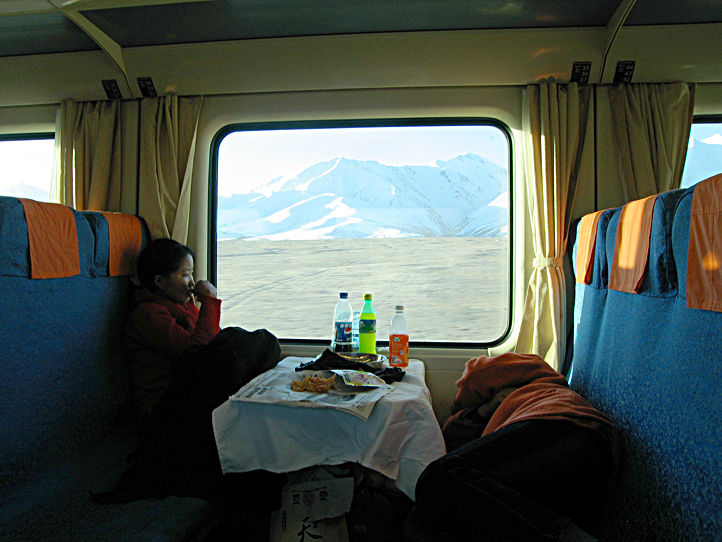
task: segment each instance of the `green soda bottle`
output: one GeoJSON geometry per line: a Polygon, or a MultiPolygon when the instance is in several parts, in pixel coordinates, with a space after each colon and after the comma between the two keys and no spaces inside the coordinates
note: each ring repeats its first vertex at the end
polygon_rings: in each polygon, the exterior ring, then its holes
{"type": "Polygon", "coordinates": [[[371,302],[372,298],[372,294],[364,294],[364,304],[359,319],[359,353],[376,354],[376,315],[371,302]]]}

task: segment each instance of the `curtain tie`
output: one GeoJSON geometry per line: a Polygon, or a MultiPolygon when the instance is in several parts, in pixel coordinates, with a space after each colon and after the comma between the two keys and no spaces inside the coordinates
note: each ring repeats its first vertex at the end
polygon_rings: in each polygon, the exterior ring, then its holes
{"type": "Polygon", "coordinates": [[[544,268],[555,267],[559,268],[563,267],[563,257],[558,257],[554,258],[534,258],[533,263],[534,267],[540,269],[544,268]]]}

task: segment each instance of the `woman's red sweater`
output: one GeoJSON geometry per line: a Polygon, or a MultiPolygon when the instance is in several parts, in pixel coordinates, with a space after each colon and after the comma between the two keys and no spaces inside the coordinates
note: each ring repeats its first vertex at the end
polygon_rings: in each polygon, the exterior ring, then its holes
{"type": "Polygon", "coordinates": [[[200,311],[191,300],[184,304],[177,303],[144,289],[136,293],[136,304],[129,317],[125,330],[125,342],[126,360],[130,373],[137,413],[141,415],[156,404],[164,390],[168,387],[172,378],[174,366],[178,363],[184,353],[192,346],[205,345],[213,339],[219,331],[221,299],[205,296],[200,297],[201,305],[200,311]]]}

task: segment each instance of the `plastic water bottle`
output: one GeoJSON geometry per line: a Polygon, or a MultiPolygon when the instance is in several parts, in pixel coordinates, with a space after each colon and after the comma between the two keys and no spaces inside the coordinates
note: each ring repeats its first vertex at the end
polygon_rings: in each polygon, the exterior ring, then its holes
{"type": "Polygon", "coordinates": [[[389,345],[389,365],[393,367],[407,367],[409,358],[409,340],[408,321],[404,313],[404,305],[395,305],[395,313],[391,320],[390,326],[389,345]]]}
{"type": "Polygon", "coordinates": [[[371,354],[376,354],[376,314],[372,306],[372,294],[364,294],[364,303],[359,320],[359,352],[371,354]]]}
{"type": "Polygon", "coordinates": [[[359,329],[360,311],[353,311],[352,334],[352,352],[358,352],[360,344],[359,343],[359,329]]]}
{"type": "Polygon", "coordinates": [[[340,298],[335,307],[334,313],[332,349],[336,352],[352,352],[352,332],[353,312],[352,307],[349,301],[347,292],[341,292],[339,295],[340,298]]]}

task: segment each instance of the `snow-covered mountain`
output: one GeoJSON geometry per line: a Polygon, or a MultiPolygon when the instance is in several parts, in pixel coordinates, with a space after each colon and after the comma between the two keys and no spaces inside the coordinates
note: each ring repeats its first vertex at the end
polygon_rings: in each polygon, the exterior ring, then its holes
{"type": "Polygon", "coordinates": [[[38,201],[48,201],[48,192],[27,184],[20,183],[4,188],[0,189],[0,195],[19,198],[26,198],[38,201]]]}
{"type": "Polygon", "coordinates": [[[340,158],[315,164],[293,177],[275,179],[247,194],[238,194],[218,199],[218,238],[315,239],[430,236],[503,236],[508,234],[508,179],[506,170],[474,154],[466,154],[447,161],[438,160],[431,165],[419,166],[390,166],[371,161],[362,161],[340,158]]]}
{"type": "Polygon", "coordinates": [[[691,140],[688,148],[682,182],[682,186],[689,186],[712,176],[722,173],[722,135],[718,134],[701,141],[694,139],[691,140]]]}

